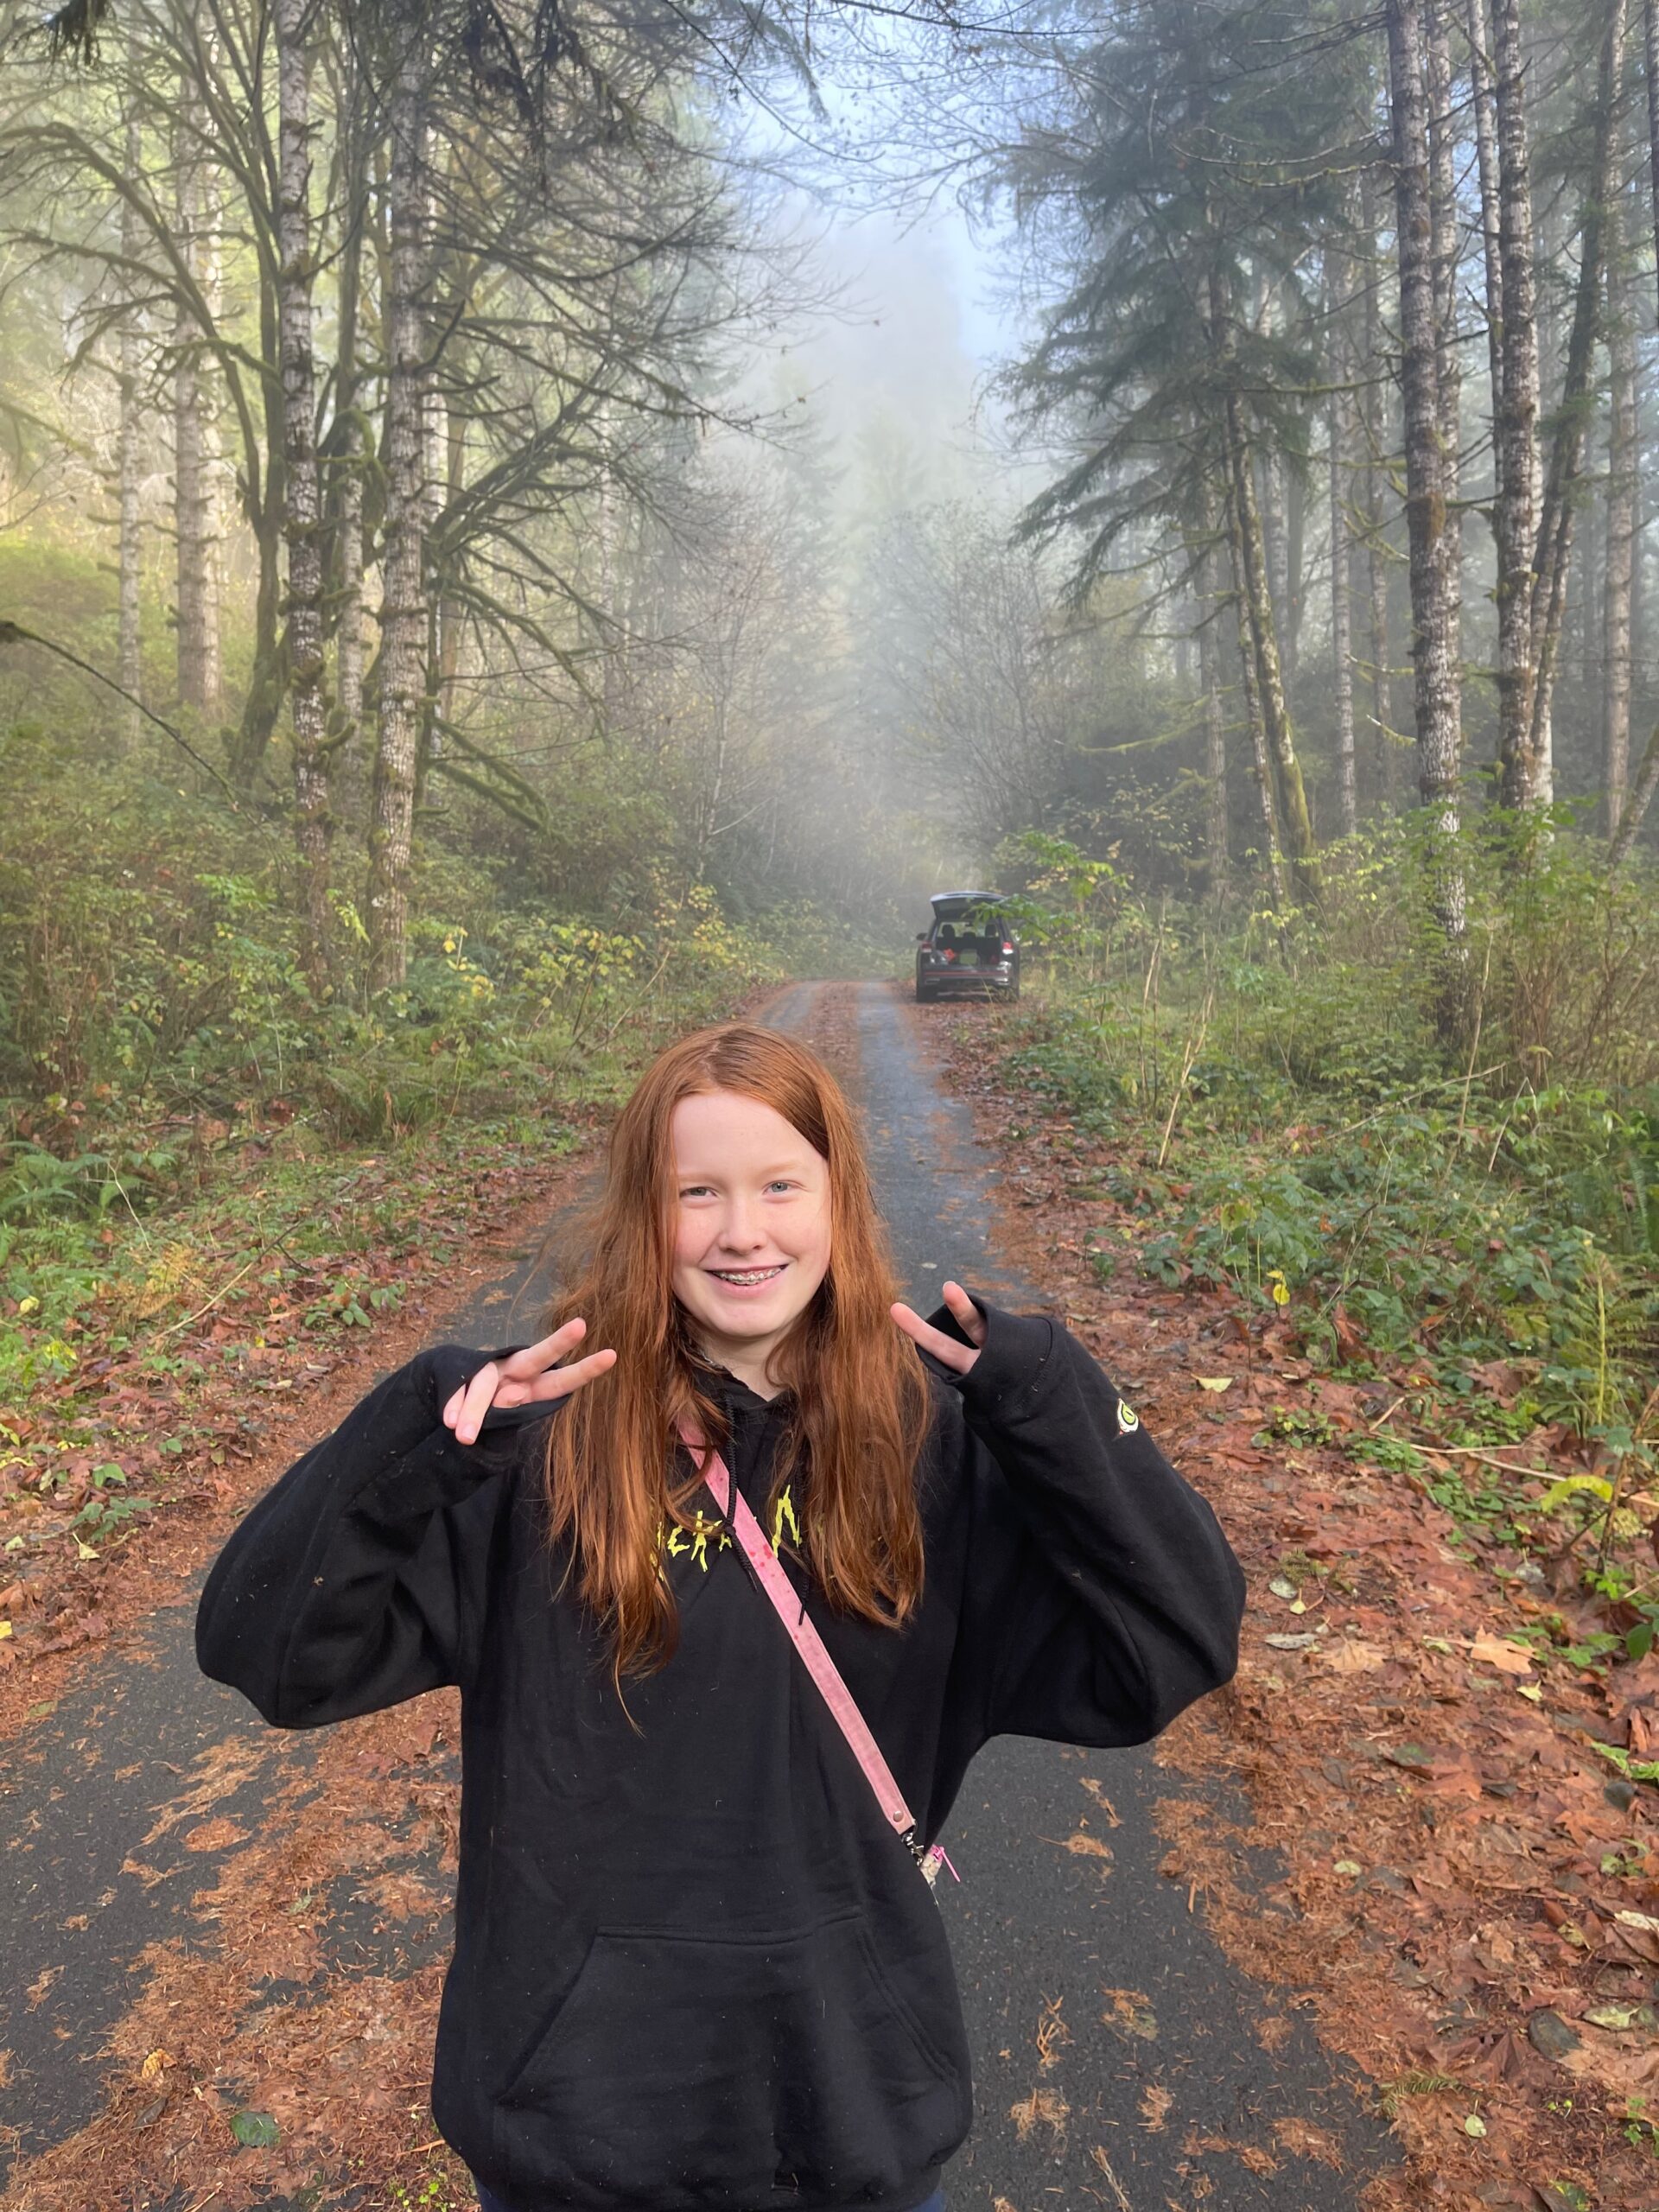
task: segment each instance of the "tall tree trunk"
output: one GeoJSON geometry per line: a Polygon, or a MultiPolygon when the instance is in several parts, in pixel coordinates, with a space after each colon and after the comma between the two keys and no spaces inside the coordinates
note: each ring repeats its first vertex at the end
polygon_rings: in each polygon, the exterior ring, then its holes
{"type": "Polygon", "coordinates": [[[1628,784],[1632,678],[1631,599],[1638,486],[1637,350],[1622,193],[1610,209],[1607,270],[1607,342],[1610,369],[1609,457],[1603,616],[1603,748],[1605,820],[1609,836],[1615,835],[1628,784]]]}
{"type": "Polygon", "coordinates": [[[1393,713],[1388,566],[1384,500],[1388,476],[1384,461],[1391,444],[1389,398],[1382,346],[1382,321],[1379,297],[1381,257],[1376,245],[1379,229],[1373,171],[1369,167],[1360,173],[1361,221],[1370,271],[1364,288],[1363,355],[1369,383],[1362,418],[1368,451],[1363,482],[1373,731],[1373,759],[1377,798],[1386,803],[1393,790],[1393,713]]]}
{"type": "Polygon", "coordinates": [[[1226,279],[1217,258],[1212,257],[1205,282],[1210,344],[1217,390],[1223,394],[1220,429],[1229,495],[1228,520],[1236,584],[1241,595],[1241,646],[1254,743],[1258,720],[1272,771],[1271,784],[1261,762],[1258,775],[1276,899],[1282,900],[1283,888],[1273,825],[1275,798],[1291,867],[1292,888],[1299,901],[1316,907],[1322,900],[1322,887],[1309,810],[1284,694],[1255,490],[1254,464],[1237,378],[1226,279]]]}
{"type": "Polygon", "coordinates": [[[1530,633],[1534,688],[1524,780],[1518,776],[1504,795],[1510,804],[1548,804],[1554,785],[1550,713],[1566,597],[1576,492],[1583,454],[1586,410],[1602,293],[1608,213],[1615,189],[1616,124],[1622,67],[1627,0],[1609,0],[1600,55],[1592,164],[1583,210],[1580,269],[1563,385],[1543,489],[1535,556],[1530,633]]]}
{"type": "MultiPolygon", "coordinates": [[[[1452,628],[1455,594],[1450,571],[1454,547],[1446,528],[1446,474],[1439,383],[1440,340],[1435,317],[1434,245],[1423,19],[1420,0],[1386,0],[1396,191],[1408,537],[1420,794],[1435,840],[1431,891],[1436,923],[1454,958],[1462,945],[1466,926],[1465,890],[1454,844],[1459,829],[1459,706],[1452,628]]],[[[1455,1027],[1456,1008],[1442,998],[1442,1028],[1455,1027]]]]}
{"type": "MultiPolygon", "coordinates": [[[[1264,446],[1255,455],[1256,501],[1275,636],[1287,691],[1294,681],[1295,656],[1292,609],[1291,528],[1287,473],[1282,454],[1274,446],[1264,446]]],[[[1264,266],[1256,272],[1255,329],[1269,340],[1280,331],[1281,304],[1274,277],[1264,266]]]]}
{"type": "Polygon", "coordinates": [[[1484,278],[1487,312],[1488,361],[1492,414],[1495,423],[1501,412],[1503,380],[1503,316],[1502,253],[1493,61],[1484,18],[1483,0],[1466,0],[1464,27],[1471,60],[1471,102],[1475,124],[1484,278]]]}
{"type": "Polygon", "coordinates": [[[1282,458],[1275,449],[1262,450],[1259,466],[1261,530],[1276,636],[1281,634],[1287,625],[1289,598],[1287,490],[1282,458]]]}
{"type": "MultiPolygon", "coordinates": [[[[190,310],[181,304],[175,322],[174,418],[178,690],[181,703],[211,722],[223,711],[219,642],[219,547],[217,421],[204,335],[190,310]]],[[[212,199],[207,186],[200,104],[187,88],[181,95],[174,154],[178,175],[177,222],[181,252],[200,292],[211,301],[218,245],[209,230],[212,199]]]]}
{"type": "Polygon", "coordinates": [[[353,442],[342,456],[337,538],[340,577],[336,639],[335,728],[330,732],[340,748],[338,755],[345,806],[354,820],[359,819],[364,787],[362,736],[364,702],[364,472],[367,457],[360,442],[361,427],[353,417],[348,428],[353,442]]]}
{"type": "Polygon", "coordinates": [[[1659,783],[1659,724],[1656,724],[1626,798],[1609,850],[1609,869],[1617,869],[1633,841],[1659,783]]]}
{"type": "Polygon", "coordinates": [[[1226,503],[1228,539],[1233,587],[1233,603],[1251,758],[1251,774],[1262,825],[1263,855],[1275,908],[1284,906],[1287,893],[1274,798],[1272,771],[1261,702],[1258,663],[1248,612],[1244,565],[1234,479],[1230,467],[1226,503]]]}
{"type": "Polygon", "coordinates": [[[1198,597],[1197,640],[1205,720],[1205,838],[1206,886],[1209,899],[1218,904],[1226,898],[1229,881],[1229,820],[1224,715],[1220,675],[1220,643],[1217,626],[1220,619],[1221,596],[1218,588],[1213,514],[1206,518],[1206,545],[1198,565],[1197,582],[1198,597]]]}
{"type": "Polygon", "coordinates": [[[1249,447],[1240,397],[1232,391],[1226,401],[1228,436],[1231,446],[1237,532],[1248,626],[1255,654],[1262,720],[1273,771],[1273,784],[1294,895],[1302,902],[1317,906],[1323,896],[1312,823],[1283,687],[1249,447]]]}
{"type": "Polygon", "coordinates": [[[420,35],[410,33],[398,58],[391,105],[390,275],[387,308],[386,509],[378,724],[369,842],[369,988],[372,991],[402,983],[406,972],[406,931],[417,748],[425,701],[428,619],[424,575],[427,347],[425,296],[428,272],[427,58],[420,35]]]}
{"type": "Polygon", "coordinates": [[[429,385],[426,396],[426,499],[423,523],[426,584],[429,608],[427,659],[428,677],[418,749],[415,805],[417,812],[426,803],[427,779],[431,763],[444,757],[446,722],[454,714],[461,666],[461,628],[460,611],[452,590],[453,573],[445,550],[440,543],[440,521],[448,501],[460,491],[464,479],[465,423],[458,410],[452,415],[442,393],[429,385]]]}
{"type": "Polygon", "coordinates": [[[323,749],[325,733],[321,492],[315,433],[316,388],[313,334],[313,270],[310,212],[310,87],[307,51],[311,0],[274,0],[279,97],[278,267],[277,277],[283,437],[284,535],[287,552],[287,674],[294,746],[296,833],[305,889],[305,966],[312,988],[321,995],[329,984],[327,902],[331,825],[323,749]]]}
{"type": "MultiPolygon", "coordinates": [[[[1630,607],[1632,718],[1636,712],[1634,702],[1644,689],[1646,665],[1647,564],[1645,556],[1647,519],[1645,514],[1640,459],[1644,423],[1648,414],[1638,358],[1638,372],[1634,387],[1637,434],[1637,475],[1633,513],[1630,607]]],[[[1633,270],[1627,295],[1634,316],[1636,293],[1633,270]]]]}
{"type": "Polygon", "coordinates": [[[1494,103],[1497,129],[1500,258],[1502,387],[1494,414],[1494,532],[1497,543],[1497,661],[1499,795],[1507,805],[1529,805],[1537,795],[1531,741],[1535,674],[1531,635],[1540,382],[1529,136],[1518,0],[1492,0],[1494,103]]]}
{"type": "Polygon", "coordinates": [[[1307,487],[1299,473],[1286,471],[1286,550],[1284,567],[1284,604],[1285,680],[1287,696],[1294,691],[1300,659],[1300,642],[1306,601],[1306,550],[1307,519],[1307,487]]]}
{"type": "Polygon", "coordinates": [[[1351,836],[1357,828],[1357,812],[1351,633],[1351,555],[1346,477],[1351,461],[1352,363],[1347,328],[1351,270],[1346,256],[1333,252],[1327,260],[1327,293],[1332,385],[1328,423],[1332,630],[1336,707],[1338,807],[1342,835],[1351,836]]]}
{"type": "MultiPolygon", "coordinates": [[[[1262,855],[1275,910],[1285,907],[1287,891],[1275,810],[1273,780],[1260,679],[1260,659],[1248,604],[1249,597],[1240,486],[1252,478],[1252,459],[1235,434],[1242,417],[1232,387],[1236,373],[1230,289],[1218,252],[1212,251],[1205,282],[1209,346],[1215,382],[1222,398],[1216,429],[1224,531],[1230,562],[1232,600],[1254,780],[1262,825],[1262,855]]],[[[1259,542],[1255,563],[1262,567],[1259,542]]]]}
{"type": "MultiPolygon", "coordinates": [[[[332,502],[336,524],[333,534],[330,609],[335,657],[334,702],[327,743],[327,766],[336,808],[355,824],[363,821],[365,784],[362,739],[364,695],[364,482],[371,449],[368,428],[359,406],[359,338],[363,262],[363,230],[369,219],[365,156],[353,112],[343,126],[340,161],[348,181],[337,289],[336,423],[331,443],[332,502]]],[[[353,111],[359,89],[350,76],[340,90],[341,104],[353,111]]]]}
{"type": "MultiPolygon", "coordinates": [[[[142,647],[141,442],[139,309],[134,302],[122,316],[119,335],[118,402],[118,682],[129,696],[120,710],[121,749],[130,750],[138,741],[142,723],[139,704],[143,686],[142,647]]],[[[121,252],[130,271],[139,266],[144,244],[137,212],[124,197],[121,213],[121,252]]],[[[142,175],[142,139],[136,87],[130,92],[124,132],[124,156],[129,176],[142,175]]],[[[137,78],[137,35],[129,25],[129,74],[137,78]]]]}
{"type": "Polygon", "coordinates": [[[1456,677],[1461,649],[1462,532],[1461,497],[1461,368],[1458,334],[1460,217],[1457,196],[1456,154],[1448,26],[1451,0],[1425,0],[1426,85],[1428,114],[1433,304],[1438,397],[1437,422],[1445,513],[1444,563],[1446,594],[1447,653],[1456,677]]]}
{"type": "Polygon", "coordinates": [[[1347,444],[1343,417],[1346,411],[1339,399],[1332,406],[1331,530],[1332,643],[1336,696],[1338,806],[1342,834],[1352,836],[1357,829],[1357,808],[1350,575],[1350,547],[1342,474],[1347,444]]]}
{"type": "MultiPolygon", "coordinates": [[[[1643,18],[1649,140],[1650,207],[1656,249],[1656,277],[1659,280],[1659,0],[1644,0],[1643,18]]],[[[1656,725],[1623,805],[1610,849],[1610,867],[1617,868],[1633,840],[1659,783],[1659,725],[1656,725]]],[[[1637,539],[1637,599],[1643,602],[1640,533],[1637,539]]]]}
{"type": "Polygon", "coordinates": [[[278,363],[278,376],[262,378],[263,467],[257,453],[245,454],[243,489],[244,511],[253,540],[257,560],[251,671],[240,721],[231,747],[231,773],[240,786],[251,790],[262,771],[285,701],[288,676],[283,631],[283,563],[286,510],[283,398],[280,372],[282,338],[277,286],[263,280],[259,290],[259,319],[262,359],[278,363]]]}

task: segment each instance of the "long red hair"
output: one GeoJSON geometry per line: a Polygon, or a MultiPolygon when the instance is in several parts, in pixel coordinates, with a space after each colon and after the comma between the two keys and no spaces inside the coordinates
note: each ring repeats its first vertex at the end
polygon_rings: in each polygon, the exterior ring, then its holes
{"type": "Polygon", "coordinates": [[[701,1481],[675,1447],[683,1421],[721,1446],[728,1429],[671,1283],[675,1200],[671,1118],[683,1099],[724,1090],[760,1101],[778,1112],[828,1163],[831,1254],[825,1280],[774,1355],[771,1371],[794,1398],[767,1509],[792,1479],[800,1485],[804,1562],[832,1606],[894,1627],[907,1619],[922,1594],[924,1549],[913,1478],[930,1418],[927,1376],[914,1345],[889,1317],[897,1284],[852,1112],[833,1074],[810,1050],[779,1033],[732,1022],[689,1035],[652,1061],[613,1125],[606,1179],[579,1277],[546,1308],[543,1334],[578,1314],[588,1323],[586,1347],[615,1349],[615,1368],[575,1394],[549,1427],[544,1473],[549,1542],[569,1547],[565,1574],[578,1573],[580,1596],[611,1641],[613,1679],[653,1672],[671,1657],[678,1639],[677,1611],[660,1562],[666,1525],[686,1527],[701,1481]]]}

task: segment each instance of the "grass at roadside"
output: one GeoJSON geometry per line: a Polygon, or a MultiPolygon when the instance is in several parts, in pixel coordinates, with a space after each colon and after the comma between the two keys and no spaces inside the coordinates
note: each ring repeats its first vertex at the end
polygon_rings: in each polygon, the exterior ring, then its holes
{"type": "MultiPolygon", "coordinates": [[[[1511,1573],[1530,1569],[1597,1599],[1601,1624],[1586,1634],[1594,1658],[1638,1657],[1652,1646],[1659,1605],[1652,1548],[1659,1452],[1659,1255],[1647,1245],[1649,1166],[1630,1123],[1602,1094],[1563,1086],[1495,1098],[1453,1082],[1374,1104],[1351,1088],[1301,1088],[1243,1052],[1193,1048],[1198,1018],[1179,1046],[1188,1072],[1181,1096],[1142,1094],[1122,1081],[1128,1023],[1061,999],[1010,1021],[1005,1069],[1012,1082],[1069,1113],[1083,1135],[1112,1139],[1115,1156],[1095,1185],[1133,1224],[1096,1244],[1090,1263],[1103,1281],[1131,1266],[1156,1281],[1225,1290],[1243,1313],[1282,1318],[1295,1349],[1321,1376],[1384,1391],[1386,1413],[1351,1443],[1357,1459],[1421,1481],[1451,1513],[1464,1541],[1511,1573]],[[1534,1439],[1552,1462],[1548,1478],[1503,1465],[1503,1453],[1534,1439]]],[[[1313,1420],[1299,1433],[1308,1443],[1328,1441],[1313,1420]]]]}
{"type": "Polygon", "coordinates": [[[1249,1816],[1230,1823],[1205,1792],[1166,1804],[1166,1862],[1238,1961],[1313,2005],[1323,2035],[1367,2069],[1408,2158],[1391,2203],[1419,2203],[1430,2185],[1459,2212],[1562,2212],[1659,2199],[1659,1653],[1653,1652],[1655,1256],[1648,1237],[1638,1092],[1445,1078],[1402,993],[1391,1007],[1382,982],[1241,961],[1236,989],[1213,946],[1159,944],[1157,918],[1131,958],[1091,977],[1056,963],[1018,1009],[951,1011],[957,1079],[1002,1141],[1014,1227],[1036,1246],[1025,1258],[1223,1516],[1251,1581],[1240,1675],[1221,1699],[1182,1719],[1163,1750],[1175,1766],[1243,1783],[1249,1816]]]}
{"type": "MultiPolygon", "coordinates": [[[[1462,1406],[1427,1351],[1338,1371],[1319,1334],[1304,1334],[1308,1294],[1143,1263],[1152,1217],[1136,1203],[1165,1135],[1155,1117],[1096,1117],[1041,1055],[1066,1033],[1063,1006],[955,1009],[928,1019],[953,1035],[953,1071],[983,1128],[1000,1130],[1014,1250],[1218,1511],[1248,1574],[1249,1598],[1236,1682],[1183,1718],[1159,1748],[1175,1793],[1159,1806],[1165,1863],[1236,1962],[1309,2008],[1326,2043],[1364,2069],[1406,2157],[1366,2197],[1398,2212],[1434,2196],[1459,2212],[1599,2212],[1650,2201],[1659,2152],[1659,1799],[1645,1786],[1659,1715],[1659,1654],[1633,1655],[1576,1560],[1518,1546],[1467,1514],[1465,1502],[1571,1480],[1589,1453],[1571,1424],[1534,1421],[1516,1397],[1505,1441],[1465,1456],[1433,1441],[1462,1406]]],[[[1187,1175],[1166,1161],[1169,1211],[1193,1204],[1187,1175]]]]}
{"type": "Polygon", "coordinates": [[[1603,1665],[1646,1654],[1659,1630],[1659,921],[1643,887],[1607,886],[1576,849],[1547,846],[1522,869],[1471,876],[1466,1020],[1453,1046],[1434,1033],[1435,969],[1396,911],[1410,901],[1409,853],[1349,856],[1319,931],[1270,931],[1255,919],[1227,938],[1200,915],[1154,912],[1127,896],[1110,868],[1041,840],[1042,890],[1029,903],[1036,994],[1003,1030],[1007,1080],[1112,1150],[1096,1186],[1122,1217],[1091,1261],[1103,1281],[1129,1266],[1157,1281],[1224,1290],[1243,1314],[1278,1319],[1319,1375],[1383,1393],[1382,1415],[1350,1445],[1357,1459],[1422,1484],[1457,1522],[1459,1541],[1506,1572],[1592,1601],[1596,1624],[1575,1638],[1603,1665]]]}
{"type": "Polygon", "coordinates": [[[313,1381],[399,1313],[413,1290],[440,1282],[480,1217],[545,1186],[549,1172],[609,1109],[644,1059],[673,1033],[733,1012],[755,988],[781,979],[814,949],[804,930],[784,943],[729,928],[709,908],[667,918],[658,935],[594,941],[553,980],[514,950],[528,922],[479,947],[457,927],[413,969],[409,989],[368,1017],[333,1008],[314,1036],[238,1033],[232,1022],[200,1038],[191,1099],[176,1069],[165,1084],[87,1083],[83,1095],[12,1104],[13,1137],[0,1172],[0,1669],[95,1639],[104,1627],[103,1575],[157,1514],[257,1455],[262,1435],[299,1380],[313,1381]]]}

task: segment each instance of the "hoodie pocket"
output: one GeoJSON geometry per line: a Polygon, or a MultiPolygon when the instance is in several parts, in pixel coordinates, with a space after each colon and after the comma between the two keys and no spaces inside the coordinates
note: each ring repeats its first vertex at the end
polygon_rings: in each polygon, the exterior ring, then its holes
{"type": "Polygon", "coordinates": [[[662,1930],[600,1929],[571,1987],[495,2101],[495,2144],[504,2177],[574,2202],[647,2202],[667,2212],[888,2193],[945,2158],[966,2134],[969,2116],[964,2077],[887,1978],[861,1914],[854,1908],[800,1932],[715,1938],[662,1930]]]}

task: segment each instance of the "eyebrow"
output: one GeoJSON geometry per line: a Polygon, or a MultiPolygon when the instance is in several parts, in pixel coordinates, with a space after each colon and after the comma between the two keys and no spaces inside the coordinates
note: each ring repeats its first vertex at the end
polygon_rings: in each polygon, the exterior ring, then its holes
{"type": "MultiPolygon", "coordinates": [[[[682,1182],[693,1182],[720,1179],[712,1170],[687,1168],[676,1170],[676,1180],[682,1182]]],[[[798,1160],[767,1166],[760,1171],[761,1179],[767,1179],[785,1174],[799,1173],[803,1164],[798,1160]]]]}

